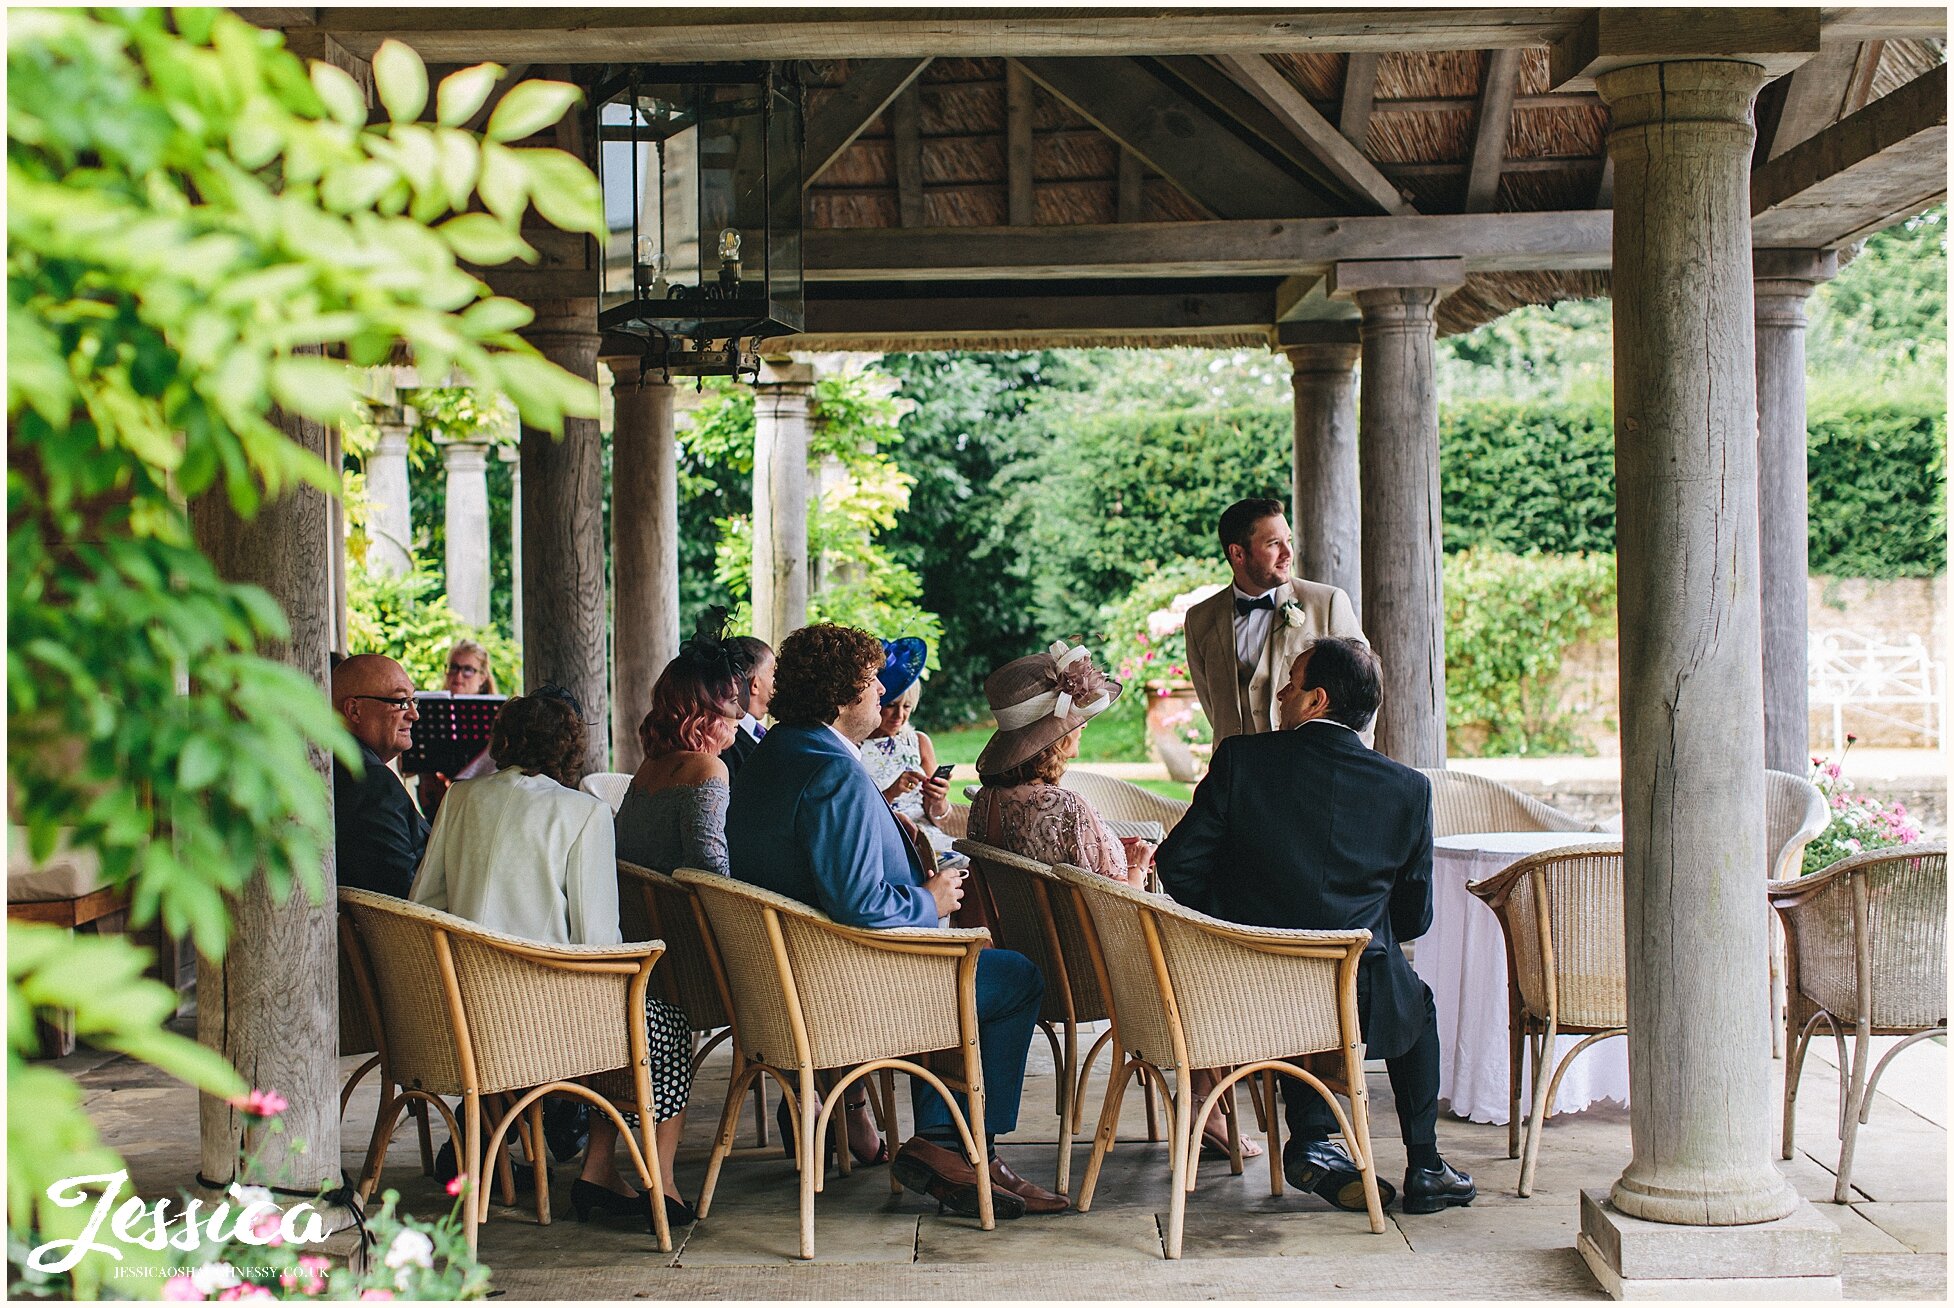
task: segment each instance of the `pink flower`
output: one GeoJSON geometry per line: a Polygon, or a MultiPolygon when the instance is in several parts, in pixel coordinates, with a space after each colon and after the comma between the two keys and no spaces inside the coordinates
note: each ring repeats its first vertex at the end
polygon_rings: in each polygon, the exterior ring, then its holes
{"type": "Polygon", "coordinates": [[[271,1090],[253,1089],[246,1095],[234,1098],[229,1101],[232,1106],[248,1116],[263,1118],[275,1117],[286,1111],[290,1102],[279,1093],[271,1090]]]}
{"type": "Polygon", "coordinates": [[[393,1292],[385,1289],[374,1288],[365,1290],[360,1295],[360,1300],[392,1300],[396,1297],[393,1292]]]}
{"type": "Polygon", "coordinates": [[[461,1195],[467,1187],[467,1179],[466,1174],[458,1174],[446,1184],[446,1193],[452,1197],[461,1195]]]}
{"type": "Polygon", "coordinates": [[[161,1295],[164,1300],[183,1301],[204,1301],[205,1295],[196,1285],[192,1277],[186,1273],[171,1276],[164,1284],[161,1295]]]}

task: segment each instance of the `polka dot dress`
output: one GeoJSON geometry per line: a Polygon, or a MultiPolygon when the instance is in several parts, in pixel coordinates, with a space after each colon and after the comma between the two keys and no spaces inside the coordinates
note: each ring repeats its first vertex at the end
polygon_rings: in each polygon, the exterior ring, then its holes
{"type": "MultiPolygon", "coordinates": [[[[658,1122],[662,1123],[678,1115],[687,1105],[692,1078],[692,1034],[689,1020],[681,1009],[658,999],[647,997],[646,1007],[649,1065],[658,1122]]],[[[638,1124],[636,1113],[624,1112],[625,1121],[635,1130],[638,1124]]]]}

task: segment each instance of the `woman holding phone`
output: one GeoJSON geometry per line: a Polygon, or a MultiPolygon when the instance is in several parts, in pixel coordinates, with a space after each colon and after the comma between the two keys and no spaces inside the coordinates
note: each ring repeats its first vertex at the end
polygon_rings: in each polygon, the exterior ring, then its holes
{"type": "Polygon", "coordinates": [[[939,768],[930,738],[909,725],[920,696],[920,679],[927,653],[925,642],[916,637],[904,637],[884,642],[885,664],[878,676],[881,687],[881,722],[861,749],[863,763],[893,809],[919,829],[938,858],[938,864],[963,861],[952,853],[953,838],[934,825],[950,812],[948,768],[939,768]]]}

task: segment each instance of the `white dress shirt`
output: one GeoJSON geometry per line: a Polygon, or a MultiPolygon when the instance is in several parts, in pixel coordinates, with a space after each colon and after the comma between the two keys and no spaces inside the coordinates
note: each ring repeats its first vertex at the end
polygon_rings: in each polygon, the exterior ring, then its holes
{"type": "Polygon", "coordinates": [[[488,929],[544,943],[603,945],[621,943],[613,816],[607,802],[510,766],[490,776],[454,784],[442,802],[410,896],[412,902],[458,915],[488,929]]]}
{"type": "Polygon", "coordinates": [[[743,715],[739,724],[739,729],[745,731],[750,738],[757,742],[762,736],[765,730],[760,721],[756,716],[748,712],[743,715]]]}
{"type": "MultiPolygon", "coordinates": [[[[1259,664],[1266,645],[1275,614],[1274,608],[1254,610],[1245,615],[1235,608],[1232,615],[1235,649],[1238,662],[1244,670],[1251,670],[1259,664]]],[[[1233,597],[1240,600],[1256,600],[1263,596],[1246,593],[1236,586],[1231,585],[1230,590],[1233,597]]],[[[1274,603],[1278,592],[1285,590],[1287,586],[1278,586],[1265,593],[1274,603]]]]}

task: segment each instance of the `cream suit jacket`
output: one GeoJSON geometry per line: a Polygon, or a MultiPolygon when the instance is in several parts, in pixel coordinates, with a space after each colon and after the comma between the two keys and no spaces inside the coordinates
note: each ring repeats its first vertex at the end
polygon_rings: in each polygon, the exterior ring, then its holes
{"type": "Polygon", "coordinates": [[[1230,586],[1187,610],[1185,629],[1190,676],[1217,743],[1236,734],[1255,734],[1275,729],[1276,693],[1286,683],[1294,658],[1325,635],[1365,639],[1349,596],[1338,587],[1293,578],[1286,590],[1302,611],[1303,621],[1299,627],[1286,626],[1280,608],[1285,601],[1281,589],[1275,596],[1278,607],[1261,657],[1250,673],[1242,672],[1235,653],[1233,591],[1230,586]]]}

